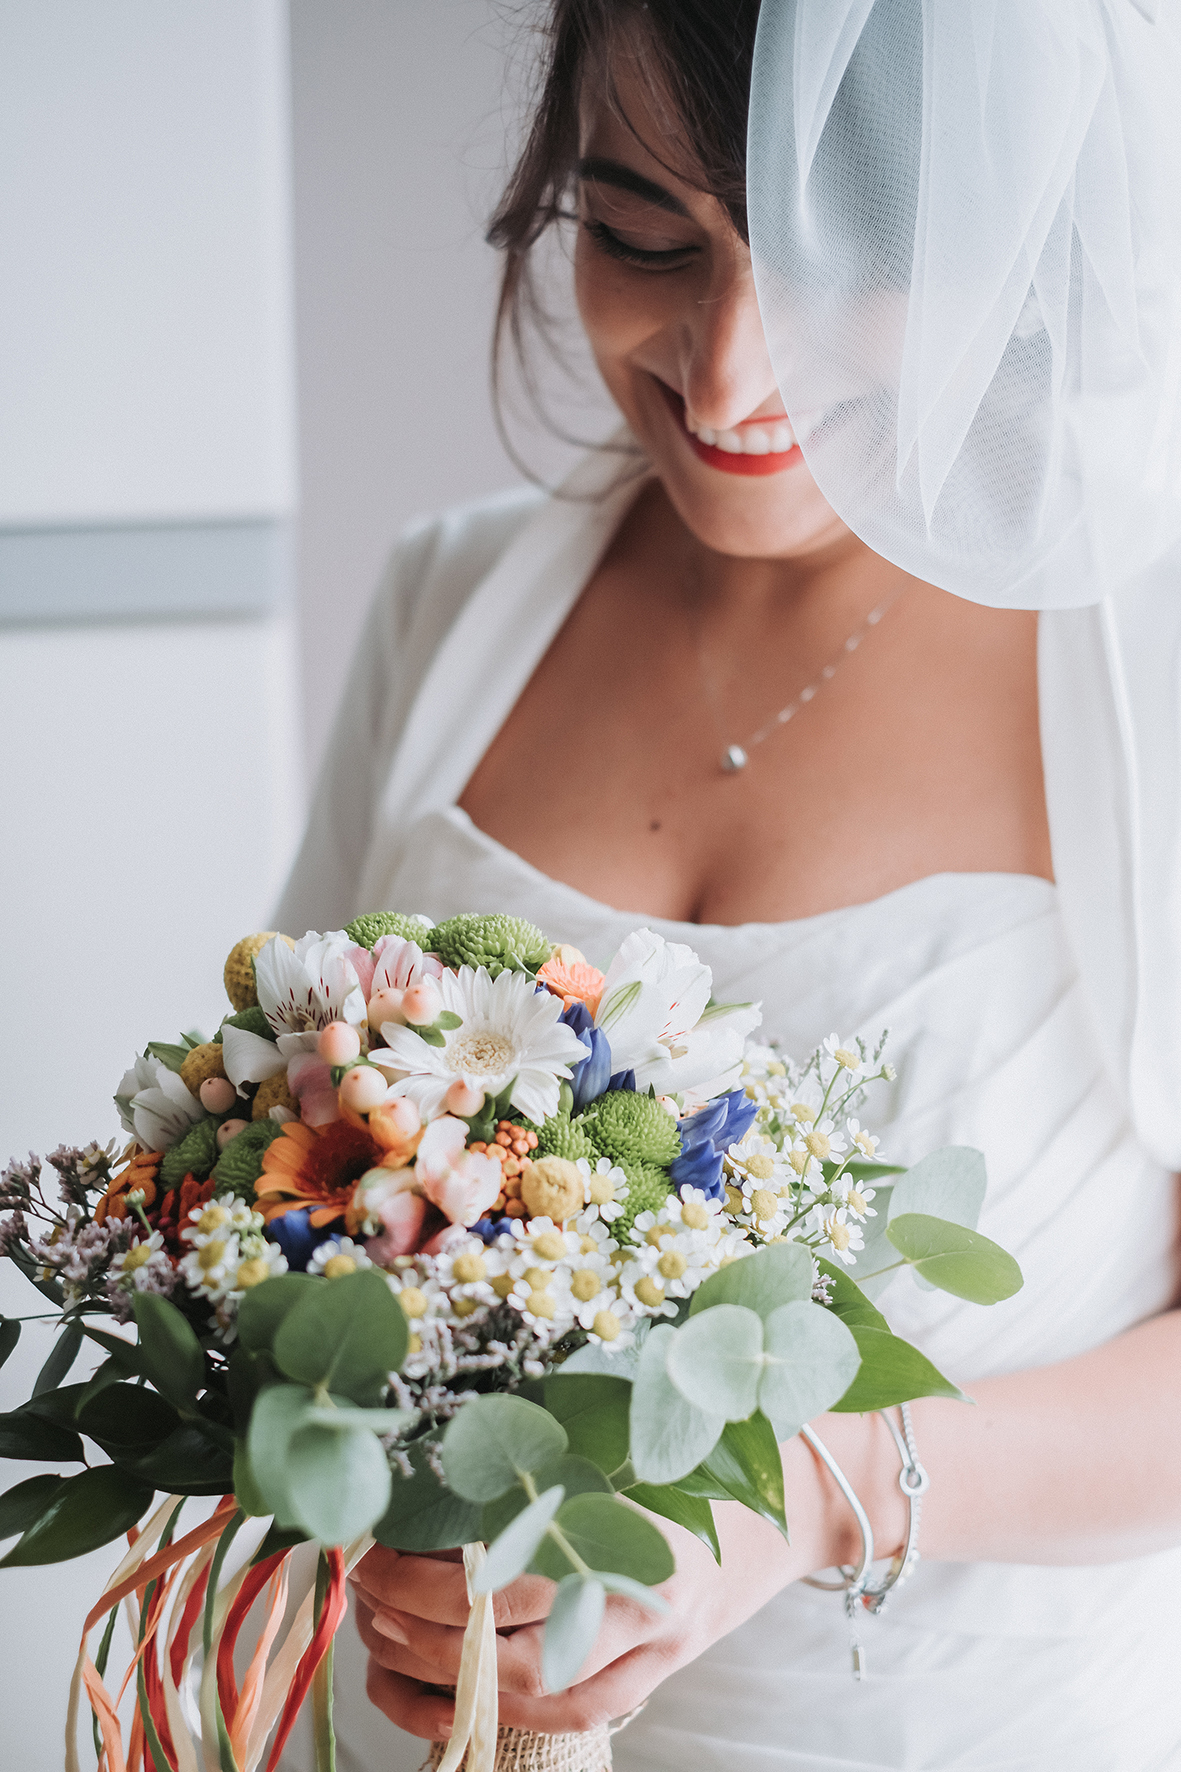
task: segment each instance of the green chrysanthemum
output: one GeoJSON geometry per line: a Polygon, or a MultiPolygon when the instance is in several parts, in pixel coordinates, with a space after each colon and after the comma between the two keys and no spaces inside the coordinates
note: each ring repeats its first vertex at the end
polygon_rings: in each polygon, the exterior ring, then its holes
{"type": "Polygon", "coordinates": [[[623,1213],[610,1225],[612,1235],[621,1242],[628,1240],[635,1217],[645,1211],[658,1212],[673,1191],[670,1179],[666,1171],[655,1165],[624,1162],[620,1164],[628,1180],[628,1194],[623,1203],[623,1213]]]}
{"type": "Polygon", "coordinates": [[[283,1130],[278,1122],[264,1119],[249,1124],[226,1145],[212,1172],[213,1177],[219,1188],[226,1188],[248,1203],[253,1203],[256,1182],[262,1172],[262,1158],[268,1144],[283,1130]]]}
{"type": "Polygon", "coordinates": [[[256,1004],[244,1010],[225,1017],[214,1038],[214,1043],[223,1044],[223,1028],[228,1025],[254,1033],[265,1039],[276,1040],[275,1032],[269,1023],[263,1010],[256,1004]]]}
{"type": "Polygon", "coordinates": [[[485,966],[494,979],[503,971],[510,970],[532,974],[551,957],[552,945],[536,926],[524,919],[505,915],[459,914],[432,929],[426,944],[449,968],[485,966]]]}
{"type": "Polygon", "coordinates": [[[395,935],[405,940],[411,940],[423,947],[427,946],[424,938],[431,932],[429,923],[415,916],[394,912],[374,912],[361,915],[345,926],[344,932],[353,943],[371,950],[379,939],[387,935],[395,935]]]}
{"type": "Polygon", "coordinates": [[[669,1113],[652,1097],[628,1090],[608,1091],[591,1104],[578,1122],[590,1138],[598,1153],[618,1162],[668,1165],[680,1154],[681,1140],[677,1125],[669,1113]]]}
{"type": "Polygon", "coordinates": [[[190,1172],[198,1182],[206,1180],[218,1160],[218,1148],[216,1140],[218,1122],[212,1118],[195,1123],[179,1142],[166,1152],[160,1164],[159,1180],[163,1189],[171,1189],[179,1186],[190,1172]]]}
{"type": "Polygon", "coordinates": [[[538,1131],[538,1156],[553,1156],[575,1161],[585,1157],[593,1164],[598,1154],[590,1139],[580,1125],[561,1114],[549,1118],[538,1131]]]}

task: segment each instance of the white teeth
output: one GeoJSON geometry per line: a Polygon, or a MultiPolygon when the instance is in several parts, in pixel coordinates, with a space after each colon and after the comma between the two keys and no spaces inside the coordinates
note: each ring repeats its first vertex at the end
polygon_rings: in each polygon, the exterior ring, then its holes
{"type": "Polygon", "coordinates": [[[695,433],[701,442],[708,445],[714,445],[716,434],[713,429],[709,427],[701,426],[696,429],[695,433]]]}
{"type": "Polygon", "coordinates": [[[786,453],[796,444],[796,437],[790,424],[785,421],[777,421],[766,424],[744,424],[741,429],[719,430],[697,423],[686,414],[686,426],[701,443],[732,454],[764,455],[770,453],[786,453]]]}
{"type": "Polygon", "coordinates": [[[744,452],[743,439],[737,431],[729,430],[723,430],[716,433],[715,446],[726,453],[739,454],[744,452]]]}
{"type": "Polygon", "coordinates": [[[794,446],[795,438],[789,425],[782,423],[773,427],[770,432],[770,450],[774,453],[785,452],[794,446]]]}
{"type": "Polygon", "coordinates": [[[770,452],[770,435],[768,431],[760,427],[747,427],[742,434],[743,452],[748,455],[763,455],[770,452]]]}

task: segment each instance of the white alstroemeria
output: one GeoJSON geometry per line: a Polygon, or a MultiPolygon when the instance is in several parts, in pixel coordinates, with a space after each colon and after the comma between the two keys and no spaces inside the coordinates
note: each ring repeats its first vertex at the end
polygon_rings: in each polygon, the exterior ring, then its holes
{"type": "Polygon", "coordinates": [[[222,1046],[223,1064],[228,1078],[239,1088],[247,1082],[262,1082],[279,1073],[286,1071],[287,1059],[274,1041],[245,1029],[226,1024],[222,1027],[222,1046]]]}
{"type": "Polygon", "coordinates": [[[358,975],[349,957],[353,945],[342,930],[322,935],[310,931],[291,949],[280,937],[270,939],[255,958],[255,976],[259,1005],[275,1035],[275,1040],[226,1024],[222,1029],[223,1061],[228,1078],[238,1087],[248,1082],[261,1082],[283,1071],[295,1055],[316,1050],[320,1031],[332,1021],[340,1020],[362,1027],[366,1020],[366,1004],[358,975]]]}
{"type": "Polygon", "coordinates": [[[124,1128],[133,1134],[143,1149],[149,1151],[165,1150],[182,1139],[195,1123],[208,1117],[199,1100],[187,1089],[180,1076],[158,1058],[145,1054],[124,1074],[116,1098],[124,1128]]]}
{"type": "Polygon", "coordinates": [[[641,928],[626,938],[608,968],[595,1022],[610,1043],[613,1071],[634,1069],[637,1089],[643,1092],[653,1085],[658,1095],[700,1090],[708,1083],[710,1094],[719,1093],[738,1077],[746,1035],[762,1020],[758,1005],[709,1005],[713,974],[686,945],[668,942],[651,930],[641,928]]]}
{"type": "Polygon", "coordinates": [[[575,1031],[561,1021],[562,999],[538,990],[528,974],[504,971],[493,981],[486,968],[461,967],[457,972],[445,971],[438,981],[444,1011],[459,1017],[459,1025],[445,1033],[443,1046],[430,1046],[411,1028],[387,1021],[380,1029],[387,1048],[373,1048],[369,1060],[393,1075],[395,1094],[410,1096],[426,1121],[440,1113],[451,1084],[461,1080],[495,1098],[511,1085],[510,1105],[538,1125],[558,1110],[560,1083],[587,1054],[575,1031]]]}

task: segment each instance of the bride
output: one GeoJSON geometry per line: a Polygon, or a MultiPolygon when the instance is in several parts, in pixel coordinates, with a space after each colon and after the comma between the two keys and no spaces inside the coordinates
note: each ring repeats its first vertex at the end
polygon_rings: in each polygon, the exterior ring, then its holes
{"type": "MultiPolygon", "coordinates": [[[[988,1311],[896,1279],[885,1302],[893,1324],[969,1390],[975,1406],[926,1399],[912,1413],[929,1479],[916,1576],[864,1635],[869,1675],[854,1683],[841,1601],[800,1579],[857,1557],[854,1515],[802,1439],[782,1447],[792,1543],[735,1504],[716,1505],[723,1565],[669,1524],[677,1562],[665,1618],[612,1598],[597,1648],[569,1692],[545,1693],[538,1651],[550,1584],[524,1577],[497,1598],[502,1722],[558,1734],[646,1708],[615,1741],[622,1772],[956,1767],[1123,1772],[1181,1766],[1181,1363],[1175,1171],[1181,1166],[1181,959],[1177,875],[1180,609],[1168,555],[1176,530],[1175,293],[1168,218],[1153,234],[1152,81],[1175,64],[1172,27],[1126,0],[940,7],[894,1],[675,0],[553,0],[539,109],[490,235],[506,256],[501,329],[516,335],[528,315],[530,248],[548,226],[571,226],[581,322],[626,428],[554,497],[514,494],[420,525],[401,543],[371,611],[279,927],[338,926],[364,908],[521,913],[602,961],[637,922],[692,945],[711,967],[719,999],[762,998],[766,1034],[801,1056],[829,1032],[891,1035],[887,1158],[904,1164],[944,1142],[980,1146],[991,1177],[981,1227],[1022,1261],[1024,1291],[988,1311]]],[[[459,1564],[375,1549],[358,1570],[357,1611],[375,1710],[340,1719],[354,1761],[379,1766],[394,1742],[384,1718],[425,1739],[447,1736],[466,1603],[459,1564]]],[[[890,1552],[907,1530],[897,1453],[881,1418],[832,1415],[817,1423],[890,1552]]]]}

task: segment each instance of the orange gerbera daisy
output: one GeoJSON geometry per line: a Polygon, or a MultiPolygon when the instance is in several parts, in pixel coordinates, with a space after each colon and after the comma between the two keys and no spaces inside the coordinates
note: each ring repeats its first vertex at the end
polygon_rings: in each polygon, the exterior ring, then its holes
{"type": "Polygon", "coordinates": [[[592,1016],[597,1012],[606,976],[587,962],[579,950],[564,943],[556,949],[549,961],[539,968],[537,978],[562,999],[566,1007],[573,1001],[582,1001],[592,1016]]]}
{"type": "Polygon", "coordinates": [[[157,1195],[156,1179],[163,1152],[144,1152],[134,1142],[123,1154],[130,1159],[126,1168],[113,1177],[107,1190],[97,1204],[94,1215],[95,1223],[102,1225],[108,1218],[119,1220],[125,1218],[129,1209],[125,1196],[132,1191],[142,1191],[145,1210],[153,1204],[157,1195]]]}
{"type": "Polygon", "coordinates": [[[291,1211],[308,1207],[310,1224],[318,1229],[345,1214],[353,1199],[356,1183],[368,1170],[380,1164],[384,1152],[368,1130],[341,1119],[317,1128],[298,1121],[287,1122],[262,1155],[263,1174],[258,1181],[256,1208],[267,1221],[291,1211]]]}

